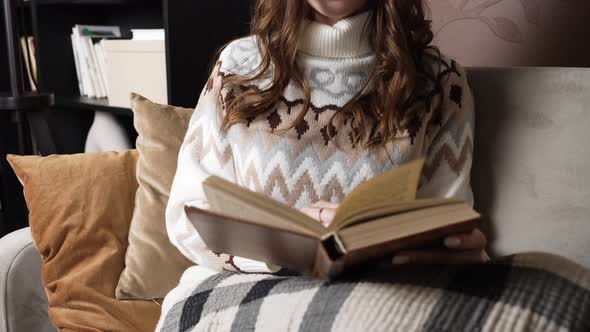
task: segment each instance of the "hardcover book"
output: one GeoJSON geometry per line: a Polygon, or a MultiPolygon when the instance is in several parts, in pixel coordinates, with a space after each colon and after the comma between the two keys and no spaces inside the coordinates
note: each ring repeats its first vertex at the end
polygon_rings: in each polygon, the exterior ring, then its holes
{"type": "Polygon", "coordinates": [[[361,183],[342,200],[329,227],[325,227],[317,221],[295,208],[216,176],[209,176],[202,185],[210,206],[208,210],[187,206],[185,210],[190,220],[208,247],[213,251],[257,260],[287,268],[308,275],[323,278],[333,278],[348,270],[392,255],[401,250],[442,245],[443,238],[448,235],[461,232],[467,232],[475,228],[480,217],[467,203],[453,199],[437,198],[415,199],[424,160],[416,160],[387,171],[361,183]]]}

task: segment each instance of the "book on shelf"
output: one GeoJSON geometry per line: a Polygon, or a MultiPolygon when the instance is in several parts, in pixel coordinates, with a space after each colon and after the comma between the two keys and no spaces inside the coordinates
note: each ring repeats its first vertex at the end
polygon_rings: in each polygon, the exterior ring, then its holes
{"type": "Polygon", "coordinates": [[[322,278],[331,278],[367,263],[388,257],[400,250],[442,245],[443,238],[451,234],[470,231],[477,226],[480,215],[464,202],[453,199],[439,198],[415,199],[424,160],[416,160],[387,171],[368,180],[355,187],[341,202],[329,227],[322,226],[319,222],[300,211],[260,193],[254,192],[218,176],[210,176],[203,182],[203,189],[210,207],[206,210],[186,205],[185,210],[190,220],[208,247],[213,251],[257,260],[294,270],[304,274],[322,278]]]}
{"type": "Polygon", "coordinates": [[[108,54],[105,49],[104,40],[109,39],[156,40],[164,40],[164,29],[131,29],[131,34],[124,34],[119,27],[113,26],[79,25],[75,25],[72,29],[71,40],[75,66],[80,94],[92,98],[104,98],[109,96],[109,84],[108,69],[109,63],[108,54]]]}
{"type": "Polygon", "coordinates": [[[107,71],[106,54],[104,50],[103,43],[99,41],[99,43],[94,44],[94,50],[96,55],[98,70],[99,68],[99,75],[104,87],[104,91],[107,97],[109,93],[108,89],[109,85],[107,71]]]}
{"type": "Polygon", "coordinates": [[[37,91],[37,71],[36,54],[35,46],[34,37],[28,36],[26,42],[24,37],[20,37],[21,53],[23,57],[23,61],[25,65],[26,75],[27,76],[30,88],[33,92],[37,91]]]}
{"type": "Polygon", "coordinates": [[[77,25],[73,28],[75,28],[80,36],[94,38],[122,38],[122,35],[120,27],[114,26],[108,26],[86,25],[77,25]]]}
{"type": "Polygon", "coordinates": [[[108,82],[106,66],[107,64],[106,54],[101,50],[101,40],[105,39],[122,38],[123,36],[119,27],[113,26],[79,25],[75,25],[72,29],[71,39],[78,84],[81,95],[93,98],[105,98],[108,94],[108,82]]]}

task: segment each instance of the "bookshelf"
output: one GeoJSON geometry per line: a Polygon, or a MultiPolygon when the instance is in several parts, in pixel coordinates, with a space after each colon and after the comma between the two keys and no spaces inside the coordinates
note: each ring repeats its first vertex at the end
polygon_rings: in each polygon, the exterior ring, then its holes
{"type": "MultiPolygon", "coordinates": [[[[185,0],[181,1],[171,0],[30,0],[25,3],[23,8],[19,8],[19,16],[23,11],[28,31],[35,36],[39,91],[55,95],[53,107],[40,115],[51,132],[58,154],[83,153],[87,134],[94,118],[94,111],[108,112],[114,115],[127,131],[133,142],[135,134],[131,109],[109,106],[107,99],[94,99],[80,96],[70,38],[71,28],[76,24],[99,25],[119,25],[124,32],[132,28],[145,29],[164,28],[166,33],[166,60],[168,103],[175,106],[194,107],[207,78],[216,51],[227,42],[248,33],[251,0],[185,0]]],[[[0,197],[3,207],[0,213],[0,236],[15,229],[26,226],[26,209],[22,198],[20,185],[10,170],[5,160],[6,153],[17,153],[17,133],[7,112],[0,112],[0,197]]],[[[0,25],[0,94],[9,90],[8,63],[6,56],[6,33],[3,20],[3,6],[0,1],[0,16],[2,21],[0,25]]],[[[31,130],[26,122],[25,130],[31,130]]]]}
{"type": "Polygon", "coordinates": [[[39,83],[41,91],[50,91],[56,94],[56,105],[72,111],[76,107],[112,112],[119,115],[131,115],[119,107],[110,107],[105,100],[97,100],[79,96],[73,56],[70,41],[68,37],[72,26],[76,24],[117,25],[124,31],[134,28],[166,28],[166,40],[167,73],[169,104],[187,107],[194,107],[202,85],[206,82],[208,72],[216,50],[228,41],[247,34],[249,29],[250,1],[238,0],[209,1],[105,0],[36,0],[37,6],[36,18],[39,29],[37,48],[39,54],[39,83]]]}
{"type": "Polygon", "coordinates": [[[113,106],[111,106],[106,98],[90,98],[83,96],[71,96],[67,97],[61,96],[55,96],[55,107],[66,110],[99,111],[108,112],[117,115],[125,116],[129,117],[133,115],[129,108],[113,106]]]}
{"type": "MultiPolygon", "coordinates": [[[[105,100],[80,97],[69,35],[74,24],[106,25],[119,25],[124,32],[132,28],[165,28],[167,37],[166,46],[169,103],[180,106],[193,107],[196,103],[200,87],[206,80],[214,54],[218,48],[230,40],[247,34],[249,27],[250,1],[238,0],[205,1],[111,0],[30,0],[25,2],[26,12],[30,33],[37,26],[36,46],[38,55],[39,90],[56,94],[56,106],[69,111],[77,109],[106,111],[121,115],[131,115],[123,108],[110,106],[105,100]]],[[[5,35],[3,27],[0,27],[0,48],[4,45],[5,35]]],[[[5,60],[1,51],[0,56],[0,75],[4,73],[6,66],[1,66],[5,60]]],[[[6,82],[0,78],[0,91],[7,90],[6,82]]]]}
{"type": "Polygon", "coordinates": [[[105,2],[97,0],[80,0],[76,1],[54,0],[37,0],[42,2],[38,4],[36,19],[39,29],[36,45],[39,56],[39,86],[41,91],[51,91],[58,97],[56,107],[60,107],[67,111],[75,110],[75,106],[87,109],[94,107],[98,110],[116,113],[121,113],[121,109],[117,107],[111,109],[105,101],[81,97],[79,92],[72,49],[69,37],[72,27],[77,24],[100,25],[119,25],[123,31],[127,31],[131,28],[163,28],[163,11],[161,2],[152,0],[145,0],[141,2],[129,0],[109,0],[105,2]]]}

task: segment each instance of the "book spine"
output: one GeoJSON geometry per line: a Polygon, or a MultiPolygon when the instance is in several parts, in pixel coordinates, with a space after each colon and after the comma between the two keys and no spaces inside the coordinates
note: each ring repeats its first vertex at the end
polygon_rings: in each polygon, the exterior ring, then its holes
{"type": "Polygon", "coordinates": [[[28,38],[29,50],[29,54],[31,62],[33,79],[34,79],[35,90],[33,91],[37,91],[38,87],[37,88],[38,82],[38,77],[37,64],[36,53],[35,40],[33,36],[29,36],[28,38]]]}
{"type": "Polygon", "coordinates": [[[312,272],[312,276],[322,279],[328,279],[333,278],[341,274],[344,270],[344,265],[341,259],[334,260],[330,257],[329,250],[325,246],[324,242],[320,241],[317,247],[315,260],[312,272]]]}
{"type": "Polygon", "coordinates": [[[95,49],[97,57],[99,69],[105,90],[106,95],[108,98],[109,92],[109,83],[107,73],[107,68],[106,57],[102,43],[103,42],[98,42],[100,43],[95,44],[95,49]]]}
{"type": "Polygon", "coordinates": [[[70,37],[71,37],[72,47],[74,58],[76,72],[80,94],[80,95],[84,95],[84,90],[82,82],[82,77],[80,69],[80,62],[74,34],[72,33],[70,37]]]}
{"type": "Polygon", "coordinates": [[[98,93],[98,88],[93,76],[92,69],[91,57],[90,52],[87,41],[90,38],[81,36],[79,39],[80,41],[83,56],[85,65],[84,67],[88,81],[89,94],[87,95],[92,98],[97,97],[98,93]]]}
{"type": "Polygon", "coordinates": [[[97,97],[102,98],[106,97],[106,92],[102,78],[100,72],[97,58],[94,45],[91,38],[86,37],[86,41],[89,53],[90,58],[91,70],[91,74],[96,85],[97,89],[97,97]]]}
{"type": "Polygon", "coordinates": [[[79,61],[81,77],[82,77],[82,86],[83,88],[81,92],[83,96],[93,97],[95,96],[93,90],[92,82],[90,76],[89,77],[88,60],[87,55],[85,49],[84,44],[77,28],[74,26],[73,31],[74,39],[79,61]]]}
{"type": "Polygon", "coordinates": [[[26,42],[24,37],[20,38],[21,45],[21,49],[24,63],[29,84],[31,91],[37,91],[37,89],[33,79],[33,68],[31,68],[32,64],[32,56],[33,56],[31,47],[29,46],[29,57],[27,57],[27,43],[30,45],[30,37],[26,42]]]}
{"type": "Polygon", "coordinates": [[[122,36],[121,31],[119,26],[109,26],[87,25],[75,25],[79,35],[94,38],[121,38],[122,36]]]}
{"type": "Polygon", "coordinates": [[[99,98],[103,97],[103,93],[101,83],[98,76],[95,58],[94,55],[94,49],[92,41],[90,37],[84,37],[85,47],[86,45],[86,50],[88,54],[90,75],[92,80],[95,91],[96,97],[99,98]]]}

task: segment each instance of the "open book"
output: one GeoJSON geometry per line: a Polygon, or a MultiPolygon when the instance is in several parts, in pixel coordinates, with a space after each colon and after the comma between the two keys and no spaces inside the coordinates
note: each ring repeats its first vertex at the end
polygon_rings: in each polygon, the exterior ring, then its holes
{"type": "Polygon", "coordinates": [[[213,251],[258,260],[321,278],[330,278],[358,265],[383,258],[403,249],[441,245],[444,237],[450,234],[469,231],[475,228],[480,215],[467,204],[458,200],[437,198],[421,199],[415,198],[424,160],[416,160],[387,171],[362,183],[352,190],[341,202],[330,226],[326,228],[317,221],[298,210],[260,193],[254,192],[216,176],[210,176],[203,183],[204,192],[209,202],[210,211],[189,206],[185,207],[187,215],[208,247],[213,251]]]}

